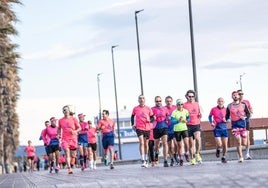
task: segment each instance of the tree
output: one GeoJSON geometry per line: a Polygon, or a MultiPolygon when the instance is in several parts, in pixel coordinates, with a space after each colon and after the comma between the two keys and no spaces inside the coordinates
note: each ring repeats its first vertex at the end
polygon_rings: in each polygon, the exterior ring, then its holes
{"type": "Polygon", "coordinates": [[[12,3],[21,4],[21,2],[17,0],[1,0],[0,5],[0,160],[0,164],[5,168],[4,164],[11,164],[13,160],[13,156],[16,150],[19,145],[19,120],[18,115],[16,112],[16,108],[19,97],[20,86],[19,85],[20,79],[18,75],[19,69],[18,64],[18,60],[20,56],[16,51],[18,45],[12,43],[9,37],[18,34],[16,30],[13,25],[18,21],[15,14],[12,10],[12,3]]]}

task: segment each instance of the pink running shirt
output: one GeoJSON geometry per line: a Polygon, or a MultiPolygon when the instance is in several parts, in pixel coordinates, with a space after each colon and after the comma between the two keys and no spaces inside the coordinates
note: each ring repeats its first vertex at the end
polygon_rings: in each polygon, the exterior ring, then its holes
{"type": "Polygon", "coordinates": [[[132,115],[136,116],[136,129],[149,131],[151,127],[150,118],[150,116],[153,116],[153,113],[151,108],[147,106],[141,106],[139,105],[135,107],[134,108],[132,112],[132,115]]]}
{"type": "Polygon", "coordinates": [[[55,127],[54,128],[50,126],[48,126],[42,133],[42,137],[45,144],[49,145],[50,141],[51,140],[57,138],[58,134],[58,132],[57,134],[58,129],[59,128],[55,127]]]}
{"type": "Polygon", "coordinates": [[[190,120],[191,121],[187,122],[187,125],[191,126],[192,125],[199,125],[201,121],[200,122],[201,117],[201,113],[200,108],[198,102],[192,102],[194,103],[189,102],[185,102],[183,106],[183,107],[189,111],[190,116],[190,120]]]}
{"type": "Polygon", "coordinates": [[[34,157],[35,155],[35,147],[31,145],[32,146],[27,146],[26,145],[25,150],[27,157],[34,157]]]}
{"type": "Polygon", "coordinates": [[[89,128],[89,126],[87,122],[79,122],[81,128],[81,132],[80,130],[79,134],[87,134],[87,132],[89,128]]]}
{"type": "Polygon", "coordinates": [[[224,117],[225,119],[226,113],[226,109],[225,107],[221,108],[220,109],[217,105],[215,108],[214,106],[211,110],[209,115],[213,117],[213,120],[215,124],[223,122],[224,117]]]}
{"type": "Polygon", "coordinates": [[[91,127],[91,129],[90,127],[87,133],[88,133],[88,142],[92,144],[95,143],[96,143],[96,128],[95,127],[91,127]]]}
{"type": "Polygon", "coordinates": [[[115,131],[114,130],[114,128],[115,124],[113,120],[108,118],[108,119],[105,120],[103,119],[98,122],[98,129],[101,129],[102,131],[102,133],[103,135],[107,133],[115,131]]]}
{"type": "Polygon", "coordinates": [[[62,130],[62,140],[66,140],[77,139],[77,135],[73,134],[72,135],[72,131],[74,131],[81,127],[80,126],[78,120],[76,118],[72,117],[66,118],[64,117],[59,120],[59,128],[63,129],[62,130]]]}

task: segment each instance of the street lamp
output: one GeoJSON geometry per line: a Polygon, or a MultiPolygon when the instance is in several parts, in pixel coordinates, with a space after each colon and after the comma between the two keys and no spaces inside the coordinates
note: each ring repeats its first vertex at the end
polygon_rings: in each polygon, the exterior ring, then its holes
{"type": "Polygon", "coordinates": [[[190,30],[191,46],[192,62],[193,75],[194,89],[196,93],[196,100],[198,103],[198,94],[197,79],[196,70],[195,53],[194,41],[193,26],[192,15],[191,0],[188,0],[189,10],[189,16],[190,30]]]}
{"type": "MultiPolygon", "coordinates": [[[[99,106],[99,115],[97,119],[97,124],[99,120],[100,121],[102,117],[101,114],[101,104],[100,89],[100,83],[99,85],[100,81],[100,75],[103,73],[98,73],[97,76],[98,94],[99,106]]],[[[100,133],[98,135],[98,142],[100,147],[99,148],[99,155],[102,156],[103,156],[103,150],[101,142],[101,137],[102,137],[100,133]]]]}
{"type": "Polygon", "coordinates": [[[242,85],[242,77],[247,73],[242,73],[244,74],[240,75],[240,88],[243,92],[242,85]]]}
{"type": "Polygon", "coordinates": [[[100,78],[99,78],[102,73],[98,73],[97,76],[97,81],[98,89],[98,93],[99,107],[99,119],[97,120],[101,120],[101,102],[100,91],[100,87],[99,82],[100,84],[100,78]]]}
{"type": "Polygon", "coordinates": [[[138,56],[139,64],[140,78],[141,90],[141,94],[144,95],[143,88],[142,73],[141,64],[140,49],[139,39],[138,26],[137,14],[140,12],[144,11],[144,9],[136,11],[135,12],[135,16],[136,32],[137,40],[138,56]]]}
{"type": "Polygon", "coordinates": [[[117,47],[119,45],[116,45],[111,47],[112,59],[113,70],[114,84],[115,96],[116,110],[117,126],[118,141],[119,149],[119,157],[121,161],[122,159],[121,144],[120,128],[119,121],[118,106],[117,96],[116,81],[115,73],[114,58],[113,49],[117,47]]]}

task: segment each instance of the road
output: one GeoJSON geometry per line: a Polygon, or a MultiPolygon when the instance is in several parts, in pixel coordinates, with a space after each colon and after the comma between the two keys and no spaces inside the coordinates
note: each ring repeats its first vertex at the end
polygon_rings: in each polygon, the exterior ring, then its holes
{"type": "Polygon", "coordinates": [[[77,188],[88,187],[93,188],[97,187],[108,188],[123,187],[121,188],[132,187],[166,187],[170,188],[177,187],[204,187],[223,188],[231,187],[235,188],[240,187],[268,187],[268,183],[267,179],[268,175],[268,160],[251,160],[240,163],[236,161],[230,161],[224,165],[220,161],[206,162],[196,165],[185,164],[184,166],[177,166],[164,168],[161,162],[157,167],[141,168],[139,164],[117,165],[114,170],[110,170],[107,166],[99,166],[96,171],[87,169],[84,172],[79,169],[74,169],[74,174],[68,175],[67,173],[67,169],[63,169],[57,174],[53,173],[51,174],[47,171],[35,171],[32,173],[15,173],[0,176],[0,188],[29,188],[33,187],[44,188],[77,188]]]}

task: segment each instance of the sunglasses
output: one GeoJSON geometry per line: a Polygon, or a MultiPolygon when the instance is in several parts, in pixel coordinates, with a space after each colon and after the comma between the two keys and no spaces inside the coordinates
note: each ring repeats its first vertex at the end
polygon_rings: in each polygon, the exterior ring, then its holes
{"type": "Polygon", "coordinates": [[[196,96],[188,96],[188,98],[194,98],[196,96]]]}
{"type": "Polygon", "coordinates": [[[184,104],[177,104],[177,106],[182,106],[184,104]]]}
{"type": "Polygon", "coordinates": [[[156,101],[154,102],[163,102],[160,100],[156,101]]]}
{"type": "Polygon", "coordinates": [[[245,95],[243,93],[239,93],[239,95],[245,95]]]}

